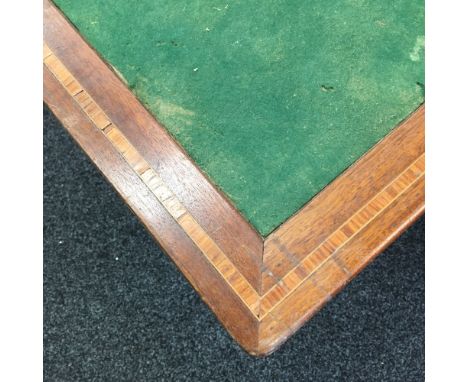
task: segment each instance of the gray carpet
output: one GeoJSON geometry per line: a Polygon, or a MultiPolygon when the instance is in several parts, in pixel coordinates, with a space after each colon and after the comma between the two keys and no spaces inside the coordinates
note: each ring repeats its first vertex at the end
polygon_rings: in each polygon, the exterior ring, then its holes
{"type": "Polygon", "coordinates": [[[279,350],[267,358],[255,359],[243,352],[224,330],[172,262],[166,257],[112,188],[85,156],[50,112],[44,109],[44,376],[46,381],[414,381],[424,381],[424,217],[415,224],[381,255],[279,350]]]}

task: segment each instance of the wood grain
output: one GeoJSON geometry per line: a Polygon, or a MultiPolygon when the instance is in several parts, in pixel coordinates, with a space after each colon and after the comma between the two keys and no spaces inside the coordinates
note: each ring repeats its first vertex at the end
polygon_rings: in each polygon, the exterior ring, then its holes
{"type": "Polygon", "coordinates": [[[422,174],[413,183],[380,214],[376,218],[349,241],[335,252],[317,271],[312,273],[296,290],[285,298],[261,320],[259,330],[259,343],[256,350],[259,354],[266,355],[274,351],[303,325],[327,302],[336,294],[371,261],[424,212],[424,175],[422,174]]]}
{"type": "Polygon", "coordinates": [[[260,236],[218,190],[210,182],[191,160],[185,152],[172,138],[168,133],[149,113],[114,72],[103,62],[95,51],[86,43],[55,6],[50,1],[44,0],[44,40],[49,48],[93,99],[98,100],[101,108],[109,118],[113,121],[141,155],[160,175],[165,182],[196,219],[206,232],[211,236],[249,282],[260,292],[260,277],[262,264],[263,240],[260,236]]]}
{"type": "Polygon", "coordinates": [[[264,263],[267,269],[262,277],[262,294],[269,289],[291,269],[296,266],[309,254],[311,249],[315,248],[334,232],[341,225],[388,184],[406,169],[412,163],[424,153],[424,104],[397,128],[314,198],[297,213],[266,238],[264,254],[264,263]]]}
{"type": "Polygon", "coordinates": [[[165,183],[160,176],[132,145],[125,136],[81,85],[55,55],[49,47],[44,45],[44,64],[62,86],[67,90],[69,94],[87,116],[97,129],[101,131],[106,138],[145,184],[149,190],[158,200],[215,268],[233,290],[250,310],[258,316],[259,296],[256,291],[209,235],[200,225],[172,191],[165,183]]]}
{"type": "Polygon", "coordinates": [[[235,209],[221,192],[216,189],[166,131],[145,109],[114,73],[84,41],[78,33],[49,1],[44,1],[44,99],[66,128],[119,193],[176,264],[233,337],[249,354],[262,355],[271,353],[290,336],[424,211],[424,105],[383,140],[315,197],[300,211],[263,240],[235,209]]]}
{"type": "Polygon", "coordinates": [[[44,99],[54,114],[60,119],[64,126],[102,172],[165,251],[171,258],[232,336],[249,352],[254,352],[258,341],[258,320],[229,286],[190,238],[182,229],[159,201],[156,196],[148,192],[147,187],[142,180],[115,149],[112,145],[94,125],[47,68],[44,68],[44,99]]]}
{"type": "Polygon", "coordinates": [[[282,277],[281,281],[277,283],[267,291],[262,297],[260,312],[260,317],[263,317],[290,294],[304,281],[312,274],[318,271],[322,265],[326,263],[340,248],[344,246],[369,225],[409,188],[415,182],[424,175],[424,154],[418,158],[392,181],[387,185],[370,200],[344,222],[322,242],[315,248],[310,251],[303,259],[286,274],[282,277]]]}

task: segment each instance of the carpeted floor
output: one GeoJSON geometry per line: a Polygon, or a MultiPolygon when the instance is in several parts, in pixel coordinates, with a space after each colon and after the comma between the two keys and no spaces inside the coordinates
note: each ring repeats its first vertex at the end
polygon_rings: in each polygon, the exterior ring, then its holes
{"type": "Polygon", "coordinates": [[[170,260],[161,251],[143,227],[77,146],[49,111],[44,109],[44,379],[48,381],[376,381],[424,381],[424,218],[420,220],[401,237],[280,349],[268,358],[255,359],[243,352],[234,342],[170,260]]]}

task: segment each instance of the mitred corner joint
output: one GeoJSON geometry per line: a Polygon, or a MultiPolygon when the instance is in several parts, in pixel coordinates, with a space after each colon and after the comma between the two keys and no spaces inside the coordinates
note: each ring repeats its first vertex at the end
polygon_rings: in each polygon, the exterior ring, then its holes
{"type": "Polygon", "coordinates": [[[46,0],[44,6],[44,98],[49,107],[135,213],[179,268],[236,341],[250,354],[260,356],[271,353],[288,338],[424,211],[424,105],[295,214],[266,238],[262,238],[203,174],[184,151],[141,104],[113,72],[87,44],[53,5],[46,0]]]}

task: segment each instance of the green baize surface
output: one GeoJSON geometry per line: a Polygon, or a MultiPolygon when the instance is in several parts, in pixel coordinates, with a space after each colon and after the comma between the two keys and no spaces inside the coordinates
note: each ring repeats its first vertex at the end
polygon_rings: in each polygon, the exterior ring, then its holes
{"type": "Polygon", "coordinates": [[[263,236],[282,223],[387,134],[424,101],[424,4],[422,0],[298,0],[246,1],[116,0],[55,0],[57,4],[90,44],[122,75],[131,90],[180,143],[199,166],[263,236]]]}

